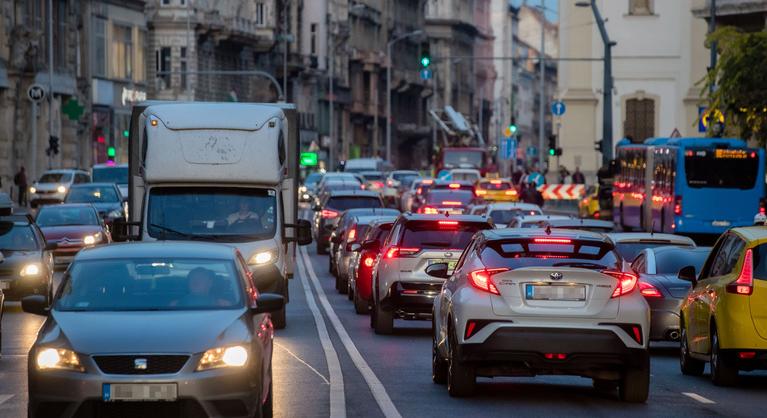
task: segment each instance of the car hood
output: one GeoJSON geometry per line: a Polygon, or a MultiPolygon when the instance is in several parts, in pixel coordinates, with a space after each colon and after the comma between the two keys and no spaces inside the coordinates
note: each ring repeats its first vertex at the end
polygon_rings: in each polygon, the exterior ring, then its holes
{"type": "Polygon", "coordinates": [[[63,226],[58,226],[42,227],[40,228],[47,242],[48,241],[56,241],[64,238],[81,239],[86,235],[94,234],[103,231],[99,225],[65,225],[63,226]]]}
{"type": "Polygon", "coordinates": [[[86,312],[73,312],[53,311],[41,334],[38,344],[63,344],[77,352],[85,354],[110,353],[198,353],[223,345],[248,341],[248,328],[245,320],[246,308],[227,310],[106,312],[102,311],[86,312]]]}

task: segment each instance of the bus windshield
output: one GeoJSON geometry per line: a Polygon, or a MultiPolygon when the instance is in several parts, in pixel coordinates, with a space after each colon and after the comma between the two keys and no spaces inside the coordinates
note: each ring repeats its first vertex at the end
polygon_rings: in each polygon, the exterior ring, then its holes
{"type": "Polygon", "coordinates": [[[688,186],[694,188],[719,188],[750,189],[754,187],[757,177],[759,160],[757,152],[753,150],[735,149],[686,149],[685,154],[685,173],[688,186]]]}
{"type": "Polygon", "coordinates": [[[444,167],[482,167],[483,163],[483,152],[480,150],[447,150],[444,152],[443,163],[444,167]]]}

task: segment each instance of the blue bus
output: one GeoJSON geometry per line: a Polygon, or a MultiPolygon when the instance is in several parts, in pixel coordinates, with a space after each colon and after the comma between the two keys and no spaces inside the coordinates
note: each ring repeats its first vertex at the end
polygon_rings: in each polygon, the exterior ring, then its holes
{"type": "Polygon", "coordinates": [[[706,138],[651,138],[640,144],[619,144],[616,149],[617,171],[613,185],[614,221],[625,229],[684,234],[720,234],[731,227],[751,225],[755,214],[764,211],[765,173],[765,155],[763,149],[749,148],[745,141],[738,139],[706,138]]]}

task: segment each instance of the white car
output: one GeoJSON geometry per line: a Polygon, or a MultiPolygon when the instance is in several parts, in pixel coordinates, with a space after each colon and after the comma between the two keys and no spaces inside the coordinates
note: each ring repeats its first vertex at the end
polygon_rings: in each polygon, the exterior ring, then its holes
{"type": "Polygon", "coordinates": [[[679,235],[658,233],[641,232],[639,233],[610,233],[608,236],[615,246],[617,251],[626,262],[632,262],[640,252],[645,249],[671,245],[695,248],[696,244],[691,238],[679,235]]]}
{"type": "Polygon", "coordinates": [[[508,202],[500,202],[496,203],[491,203],[486,205],[485,210],[480,214],[485,214],[492,219],[497,229],[498,228],[504,228],[516,217],[523,216],[542,215],[543,213],[542,209],[537,205],[528,203],[508,202]]]}
{"type": "Polygon", "coordinates": [[[515,216],[508,224],[507,228],[543,228],[548,225],[549,221],[556,220],[563,220],[572,219],[568,216],[558,215],[544,215],[529,215],[515,216]]]}
{"type": "Polygon", "coordinates": [[[476,232],[493,228],[486,217],[463,215],[423,215],[406,213],[400,216],[385,241],[372,274],[372,296],[371,325],[377,334],[389,334],[393,332],[394,319],[431,319],[433,298],[439,293],[444,281],[426,274],[426,268],[433,263],[455,264],[466,246],[476,232]]]}
{"type": "Polygon", "coordinates": [[[384,201],[390,205],[395,205],[400,195],[400,191],[403,186],[403,181],[408,188],[415,179],[419,178],[420,174],[416,171],[410,170],[396,170],[391,172],[390,172],[384,181],[383,192],[384,201]]]}
{"type": "Polygon", "coordinates": [[[91,177],[89,173],[83,170],[71,169],[55,169],[45,171],[37,181],[33,183],[29,190],[29,202],[31,207],[35,208],[41,205],[48,204],[62,203],[63,202],[70,187],[74,184],[87,183],[91,183],[91,177]]]}
{"type": "Polygon", "coordinates": [[[646,402],[649,390],[650,366],[648,347],[650,324],[650,310],[644,298],[637,289],[637,275],[623,269],[623,264],[612,243],[605,235],[581,231],[528,229],[496,229],[475,234],[451,275],[447,263],[432,264],[426,272],[437,279],[447,279],[434,303],[433,338],[433,382],[447,383],[450,396],[471,396],[477,377],[485,377],[551,374],[583,376],[591,379],[598,390],[618,390],[621,400],[632,402],[646,402]]]}

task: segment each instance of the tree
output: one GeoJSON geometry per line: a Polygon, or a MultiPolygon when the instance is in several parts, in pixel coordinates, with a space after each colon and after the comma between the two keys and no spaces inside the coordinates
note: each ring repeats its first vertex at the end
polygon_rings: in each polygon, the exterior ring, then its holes
{"type": "Polygon", "coordinates": [[[711,69],[703,80],[704,88],[703,94],[707,96],[710,111],[719,110],[724,114],[728,131],[736,134],[742,138],[756,140],[762,145],[767,144],[767,87],[764,69],[767,65],[767,31],[748,33],[733,27],[721,27],[707,37],[707,43],[717,42],[719,59],[715,68],[711,69]]]}

